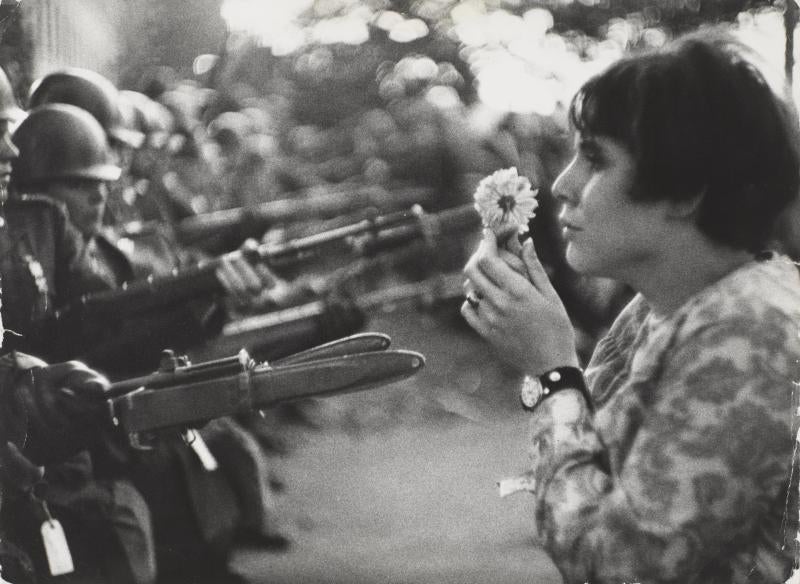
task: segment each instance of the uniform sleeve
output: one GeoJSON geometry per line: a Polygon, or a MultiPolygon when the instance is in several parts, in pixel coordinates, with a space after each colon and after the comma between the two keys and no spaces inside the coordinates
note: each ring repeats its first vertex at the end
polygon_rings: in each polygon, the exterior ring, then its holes
{"type": "Polygon", "coordinates": [[[721,558],[725,558],[734,541],[749,537],[786,486],[792,455],[791,413],[793,369],[798,357],[797,345],[784,318],[757,322],[733,321],[706,326],[670,353],[658,382],[622,388],[636,394],[642,408],[632,408],[627,424],[633,429],[623,444],[604,445],[578,392],[562,392],[545,401],[532,415],[531,457],[536,487],[536,522],[544,547],[559,568],[566,583],[685,582],[721,558]],[[615,448],[621,463],[616,470],[609,467],[609,448],[615,448]]]}

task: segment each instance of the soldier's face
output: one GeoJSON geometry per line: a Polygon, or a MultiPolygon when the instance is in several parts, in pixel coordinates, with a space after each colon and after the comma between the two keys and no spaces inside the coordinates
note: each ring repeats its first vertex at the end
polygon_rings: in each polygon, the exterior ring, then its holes
{"type": "Polygon", "coordinates": [[[94,179],[74,178],[55,181],[49,185],[48,194],[66,205],[70,220],[85,236],[98,232],[102,224],[102,220],[109,191],[106,182],[94,179]]]}
{"type": "Polygon", "coordinates": [[[10,180],[12,161],[18,157],[18,151],[11,140],[10,124],[9,120],[0,120],[0,188],[4,191],[7,187],[10,180]]]}

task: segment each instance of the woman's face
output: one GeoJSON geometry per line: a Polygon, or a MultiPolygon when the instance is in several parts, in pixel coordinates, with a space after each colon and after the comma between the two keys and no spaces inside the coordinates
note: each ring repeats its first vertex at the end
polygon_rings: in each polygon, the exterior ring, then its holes
{"type": "Polygon", "coordinates": [[[553,193],[563,205],[559,218],[566,243],[566,257],[569,264],[578,272],[589,275],[614,278],[630,283],[629,275],[657,257],[663,238],[667,236],[666,227],[665,203],[632,201],[631,196],[635,174],[635,162],[629,151],[620,143],[610,138],[578,134],[576,138],[576,155],[553,184],[553,193]]]}

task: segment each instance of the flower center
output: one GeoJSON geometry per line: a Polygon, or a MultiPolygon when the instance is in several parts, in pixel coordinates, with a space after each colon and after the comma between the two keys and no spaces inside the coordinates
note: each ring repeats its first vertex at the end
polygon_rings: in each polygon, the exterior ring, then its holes
{"type": "Polygon", "coordinates": [[[506,216],[511,213],[516,205],[516,201],[514,196],[508,195],[501,195],[498,200],[497,203],[500,208],[503,212],[503,215],[506,216]]]}

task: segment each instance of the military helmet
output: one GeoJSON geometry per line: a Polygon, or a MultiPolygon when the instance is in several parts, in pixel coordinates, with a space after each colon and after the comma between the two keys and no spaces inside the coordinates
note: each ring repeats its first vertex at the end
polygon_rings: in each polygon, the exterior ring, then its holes
{"type": "Polygon", "coordinates": [[[11,139],[19,150],[19,155],[12,168],[12,181],[19,188],[33,187],[49,181],[68,178],[84,178],[105,181],[113,181],[119,179],[122,170],[111,162],[111,153],[105,133],[96,119],[87,112],[75,106],[66,104],[46,104],[31,110],[26,118],[15,131],[11,139]]]}
{"type": "Polygon", "coordinates": [[[141,145],[144,137],[142,133],[126,126],[121,110],[119,94],[113,83],[99,73],[83,68],[71,67],[52,72],[37,80],[31,86],[29,96],[29,107],[32,109],[47,103],[61,103],[74,105],[87,111],[94,116],[108,135],[109,139],[137,148],[141,145]]]}
{"type": "Polygon", "coordinates": [[[25,113],[19,108],[10,82],[5,72],[0,67],[0,120],[15,122],[21,118],[25,113]]]}
{"type": "Polygon", "coordinates": [[[171,112],[163,105],[151,99],[142,93],[130,90],[120,90],[120,95],[123,101],[128,103],[133,109],[135,116],[136,128],[143,133],[149,146],[159,148],[165,144],[173,129],[174,123],[171,112]]]}

